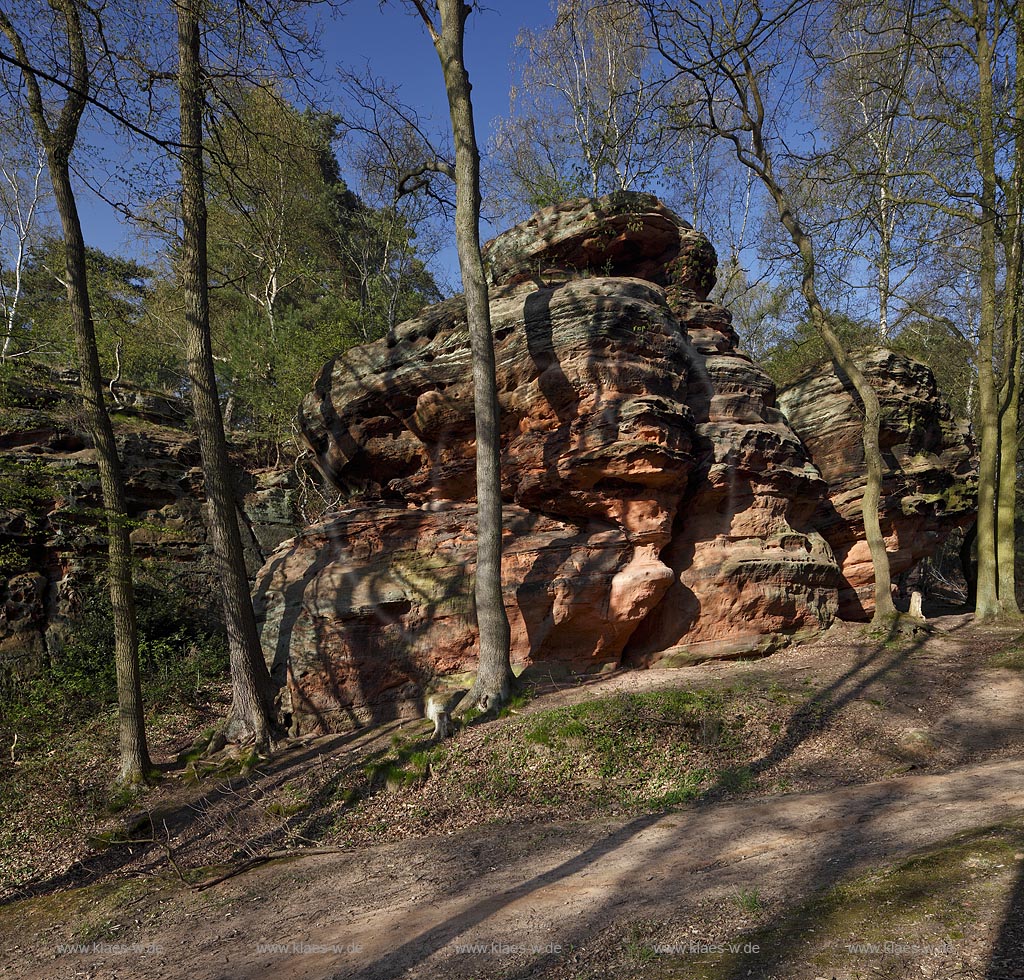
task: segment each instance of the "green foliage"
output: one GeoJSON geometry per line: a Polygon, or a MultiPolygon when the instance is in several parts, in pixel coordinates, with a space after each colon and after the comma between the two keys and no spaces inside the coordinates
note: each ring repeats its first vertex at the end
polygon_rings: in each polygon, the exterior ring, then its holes
{"type": "Polygon", "coordinates": [[[52,501],[58,496],[73,490],[84,482],[93,482],[96,478],[94,470],[84,466],[69,466],[58,469],[49,464],[44,458],[0,456],[0,507],[31,509],[41,503],[52,501]]]}
{"type": "Polygon", "coordinates": [[[60,421],[78,410],[79,400],[75,391],[69,386],[54,386],[52,365],[26,357],[21,357],[0,362],[0,429],[14,430],[20,428],[32,428],[41,422],[52,425],[54,420],[60,421]]]}
{"type": "MultiPolygon", "coordinates": [[[[397,207],[370,208],[346,187],[333,151],[339,120],[330,114],[297,111],[274,86],[221,82],[215,96],[229,107],[211,133],[207,147],[212,330],[219,386],[234,427],[277,442],[289,438],[297,406],[326,360],[354,345],[375,339],[442,296],[416,252],[415,231],[397,207]]],[[[103,377],[112,379],[120,369],[122,382],[184,395],[188,388],[183,353],[184,311],[176,281],[133,260],[90,248],[87,255],[87,274],[103,377]]],[[[50,237],[36,244],[26,260],[12,350],[33,350],[51,366],[78,369],[65,289],[58,277],[64,266],[64,241],[50,237]]],[[[21,367],[21,359],[0,367],[0,411],[13,406],[20,395],[5,379],[21,367]]]]}
{"type": "MultiPolygon", "coordinates": [[[[118,356],[123,376],[143,386],[177,387],[183,372],[179,342],[176,335],[167,329],[162,320],[154,316],[155,273],[134,260],[89,247],[86,255],[88,283],[98,350],[104,377],[115,377],[118,356]]],[[[77,368],[78,364],[65,288],[53,272],[64,268],[64,244],[62,239],[46,238],[31,250],[26,262],[16,335],[18,349],[38,349],[40,354],[63,366],[77,368]]]]}
{"type": "MultiPolygon", "coordinates": [[[[101,582],[83,591],[76,619],[59,651],[52,652],[45,667],[35,676],[5,689],[0,710],[0,730],[7,743],[18,732],[20,746],[26,751],[44,745],[68,731],[112,710],[117,704],[116,677],[113,656],[112,615],[109,598],[101,582]]],[[[190,598],[167,582],[154,581],[136,584],[140,664],[143,680],[144,703],[150,712],[192,701],[206,685],[223,677],[227,670],[226,640],[218,630],[196,623],[190,598]]]]}
{"type": "Polygon", "coordinates": [[[932,370],[938,389],[948,400],[957,418],[968,418],[968,409],[969,391],[975,377],[973,345],[951,324],[943,321],[928,320],[908,322],[888,346],[925,363],[932,370]]]}
{"type": "Polygon", "coordinates": [[[414,233],[395,208],[370,209],[344,186],[333,150],[338,120],[333,116],[295,110],[275,87],[232,85],[218,94],[231,107],[210,142],[209,221],[213,327],[221,389],[229,399],[231,424],[277,440],[288,437],[297,406],[326,360],[353,345],[372,340],[440,297],[432,278],[415,255],[414,233]]]}
{"type": "MultiPolygon", "coordinates": [[[[778,342],[764,354],[761,364],[780,388],[788,386],[805,373],[816,370],[831,362],[831,355],[817,331],[809,321],[801,322],[792,335],[778,342]]],[[[856,322],[840,314],[831,314],[830,319],[831,324],[845,350],[878,346],[877,330],[874,326],[856,322]]]]}

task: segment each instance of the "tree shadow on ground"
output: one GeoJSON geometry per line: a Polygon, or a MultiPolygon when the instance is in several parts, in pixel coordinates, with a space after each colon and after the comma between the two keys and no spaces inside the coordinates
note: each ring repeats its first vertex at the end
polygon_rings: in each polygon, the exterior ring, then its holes
{"type": "Polygon", "coordinates": [[[1019,868],[1014,886],[1006,907],[1003,920],[996,937],[983,980],[1024,980],[1024,862],[1018,862],[1019,868]]]}
{"type": "MultiPolygon", "coordinates": [[[[376,980],[401,976],[498,912],[532,893],[569,878],[613,853],[664,818],[664,811],[640,816],[558,866],[470,908],[437,927],[411,938],[363,970],[336,975],[376,980]]],[[[792,755],[811,736],[825,729],[841,710],[864,693],[873,684],[904,668],[928,637],[923,634],[894,648],[894,633],[880,639],[859,662],[811,697],[793,718],[771,751],[749,768],[758,776],[792,755]]],[[[863,829],[857,824],[843,828],[827,854],[820,854],[818,863],[805,878],[804,887],[824,887],[842,879],[860,858],[863,829]]],[[[776,949],[757,959],[737,961],[735,969],[721,974],[722,980],[732,980],[751,975],[768,976],[770,971],[785,963],[786,949],[776,949]]],[[[532,959],[526,968],[506,976],[508,980],[527,980],[560,963],[562,955],[551,953],[532,959]]],[[[563,950],[585,946],[594,938],[594,928],[585,924],[570,936],[558,938],[563,950]]],[[[728,794],[730,787],[720,779],[696,802],[696,808],[711,815],[710,804],[728,794]]],[[[899,807],[899,799],[888,786],[881,783],[877,789],[877,807],[899,807]]],[[[605,923],[610,904],[587,918],[592,922],[605,923]]],[[[651,852],[645,865],[657,866],[658,852],[651,852]]]]}

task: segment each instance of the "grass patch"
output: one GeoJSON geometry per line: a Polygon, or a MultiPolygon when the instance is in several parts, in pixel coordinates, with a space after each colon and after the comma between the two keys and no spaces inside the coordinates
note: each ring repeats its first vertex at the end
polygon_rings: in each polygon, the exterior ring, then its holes
{"type": "Polygon", "coordinates": [[[1000,651],[993,656],[990,661],[990,666],[999,668],[1024,671],[1024,646],[1015,646],[1000,651]]]}
{"type": "MultiPolygon", "coordinates": [[[[366,784],[365,795],[382,788],[394,792],[419,785],[428,779],[434,766],[447,756],[447,746],[432,744],[423,740],[410,741],[400,736],[394,736],[391,741],[391,748],[373,753],[362,769],[366,784]]],[[[348,802],[352,799],[353,791],[349,790],[348,802]]]]}
{"type": "Polygon", "coordinates": [[[544,808],[597,808],[610,804],[632,811],[658,810],[694,800],[714,784],[718,768],[714,759],[738,747],[743,722],[727,717],[724,693],[672,689],[604,698],[542,712],[527,717],[522,723],[488,735],[474,771],[460,774],[466,793],[475,800],[496,807],[524,803],[544,808]]]}
{"type": "Polygon", "coordinates": [[[514,691],[507,701],[500,708],[497,715],[498,718],[506,718],[516,714],[530,702],[534,696],[534,689],[526,688],[518,690],[514,691]]]}
{"type": "Polygon", "coordinates": [[[556,818],[569,820],[656,813],[714,796],[744,794],[759,788],[753,761],[763,758],[782,732],[779,722],[792,716],[795,707],[754,692],[718,687],[704,690],[668,689],[620,694],[478,725],[461,725],[454,737],[436,745],[421,733],[416,740],[394,737],[390,747],[363,759],[359,768],[338,774],[321,792],[322,811],[301,834],[355,845],[389,838],[394,834],[419,834],[481,822],[556,818]],[[386,811],[393,822],[374,833],[375,818],[386,811]],[[775,722],[775,735],[767,730],[775,722]]]}
{"type": "Polygon", "coordinates": [[[733,902],[738,909],[743,912],[750,915],[757,915],[764,911],[764,904],[758,889],[741,889],[733,898],[733,902]]]}

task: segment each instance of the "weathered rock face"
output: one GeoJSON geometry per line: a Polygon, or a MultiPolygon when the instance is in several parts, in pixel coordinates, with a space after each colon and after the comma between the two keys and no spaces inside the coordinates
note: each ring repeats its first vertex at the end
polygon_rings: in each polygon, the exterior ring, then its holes
{"type": "MultiPolygon", "coordinates": [[[[882,411],[880,438],[885,464],[880,519],[894,577],[932,554],[952,529],[972,522],[975,514],[976,474],[965,427],[957,423],[944,399],[939,395],[931,371],[923,364],[885,349],[856,356],[856,361],[879,395],[882,411]]],[[[873,612],[873,571],[860,511],[866,482],[859,414],[852,385],[829,368],[806,376],[780,394],[780,404],[829,485],[829,494],[813,517],[816,525],[831,546],[842,568],[838,613],[845,619],[867,619],[873,612]]]]}
{"type": "MultiPolygon", "coordinates": [[[[856,480],[827,454],[825,480],[806,447],[839,448],[855,466],[860,457],[839,437],[860,424],[841,386],[786,403],[800,418],[830,404],[829,424],[810,417],[817,440],[802,441],[778,405],[772,380],[737,349],[728,312],[707,301],[716,259],[708,242],[650,196],[622,194],[549,208],[490,243],[491,309],[500,402],[505,541],[502,573],[515,662],[590,671],[627,664],[674,664],[764,650],[830,625],[838,607],[839,568],[832,550],[858,538],[856,505],[832,519],[837,500],[856,497],[856,480]]],[[[261,572],[255,595],[263,642],[297,732],[337,730],[420,710],[424,693],[439,678],[474,670],[477,657],[472,595],[474,564],[474,433],[469,345],[462,299],[452,299],[399,326],[387,339],[349,352],[326,366],[301,408],[301,428],[326,477],[350,494],[348,505],[279,547],[261,572]]],[[[954,449],[955,433],[923,377],[890,361],[877,367],[891,388],[890,451],[919,476],[912,493],[893,480],[894,528],[914,534],[933,528],[920,520],[939,484],[969,466],[968,454],[954,449]]]]}
{"type": "MultiPolygon", "coordinates": [[[[264,624],[262,639],[276,680],[286,688],[286,708],[298,731],[329,731],[393,718],[422,707],[423,690],[439,677],[474,670],[478,653],[471,587],[475,568],[475,506],[463,503],[444,511],[368,506],[343,511],[305,531],[271,558],[257,583],[257,611],[264,624]]],[[[581,670],[616,664],[627,636],[667,586],[672,573],[637,549],[624,531],[605,522],[560,519],[508,504],[504,509],[503,586],[515,660],[581,670]]]]}
{"type": "MultiPolygon", "coordinates": [[[[714,254],[708,242],[655,200],[645,195],[618,195],[598,202],[575,202],[540,213],[487,246],[492,279],[491,311],[502,414],[503,495],[506,501],[505,602],[512,626],[512,655],[517,664],[557,663],[578,671],[657,661],[669,651],[673,662],[764,648],[765,636],[819,630],[834,615],[837,569],[827,546],[808,524],[825,487],[774,402],[774,386],[736,347],[727,312],[705,301],[714,280],[714,254]]],[[[327,366],[301,408],[302,428],[327,477],[365,502],[333,515],[281,547],[264,568],[256,595],[266,654],[288,689],[297,730],[326,730],[411,709],[436,676],[473,669],[477,652],[472,615],[474,441],[469,347],[462,303],[458,299],[434,306],[381,341],[350,352],[327,366]]]]}
{"type": "MultiPolygon", "coordinates": [[[[0,669],[24,673],[56,646],[77,617],[82,595],[105,560],[106,543],[98,476],[93,450],[75,424],[74,396],[64,403],[73,389],[43,380],[23,391],[8,392],[9,401],[0,430],[0,669]]],[[[197,439],[182,428],[183,408],[172,400],[129,389],[127,405],[113,414],[123,464],[134,556],[148,576],[166,581],[194,599],[194,615],[218,619],[217,574],[203,519],[203,488],[197,439]]],[[[261,567],[270,551],[297,530],[294,477],[290,471],[247,468],[239,454],[239,524],[251,575],[261,567]]]]}
{"type": "Polygon", "coordinates": [[[776,404],[774,382],[743,353],[735,350],[736,339],[727,310],[670,290],[670,304],[697,351],[700,369],[691,372],[687,404],[696,423],[695,445],[700,451],[701,465],[691,479],[678,513],[673,539],[661,556],[674,571],[674,580],[665,597],[635,632],[626,651],[629,663],[670,665],[753,652],[767,652],[796,636],[810,636],[831,624],[836,612],[837,567],[830,550],[811,519],[827,487],[776,404]]]}
{"type": "MultiPolygon", "coordinates": [[[[657,287],[637,280],[592,278],[537,288],[528,284],[495,291],[491,305],[502,428],[504,495],[525,508],[567,516],[608,519],[626,528],[635,539],[659,547],[668,541],[676,504],[693,461],[689,445],[692,427],[685,404],[689,348],[657,287]]],[[[427,507],[474,499],[474,425],[469,342],[462,305],[451,300],[402,325],[387,340],[361,347],[330,365],[302,406],[301,425],[328,478],[369,497],[427,507]]]]}
{"type": "Polygon", "coordinates": [[[696,294],[699,299],[706,299],[715,282],[716,254],[705,236],[690,227],[652,195],[622,192],[599,198],[583,198],[546,208],[487,244],[486,255],[490,284],[498,286],[576,274],[637,277],[663,286],[675,284],[696,294]]]}
{"type": "MultiPolygon", "coordinates": [[[[676,510],[695,458],[689,449],[693,427],[685,401],[691,352],[658,287],[635,279],[590,278],[542,285],[523,284],[494,289],[491,309],[502,416],[503,495],[508,502],[503,576],[513,635],[513,660],[521,665],[544,658],[587,671],[618,663],[626,640],[674,578],[658,555],[670,539],[676,510]]],[[[399,327],[389,339],[353,351],[327,367],[303,406],[302,426],[325,471],[336,482],[390,507],[347,509],[283,547],[269,562],[257,596],[267,653],[289,669],[297,718],[307,691],[334,692],[334,709],[321,696],[317,713],[372,715],[385,696],[371,677],[411,676],[420,688],[439,672],[470,667],[476,642],[471,613],[475,464],[469,343],[461,304],[450,301],[399,327]],[[371,604],[340,602],[326,615],[314,597],[333,594],[333,583],[350,578],[362,580],[361,590],[401,595],[376,615],[371,604]],[[397,656],[405,666],[396,673],[381,668],[397,656]]],[[[401,685],[388,687],[398,701],[408,700],[401,685]]]]}

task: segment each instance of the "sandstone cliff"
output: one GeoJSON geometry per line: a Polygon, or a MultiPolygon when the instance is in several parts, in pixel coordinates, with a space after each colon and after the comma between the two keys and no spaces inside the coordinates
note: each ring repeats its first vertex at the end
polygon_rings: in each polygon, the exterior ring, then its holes
{"type": "MultiPolygon", "coordinates": [[[[502,431],[506,543],[503,578],[516,664],[591,672],[631,664],[671,664],[769,649],[791,637],[810,635],[831,624],[839,602],[840,570],[825,532],[843,541],[825,518],[833,495],[807,446],[779,408],[772,380],[737,347],[728,312],[706,300],[714,281],[715,254],[707,240],[650,196],[622,194],[547,209],[488,245],[502,431]]],[[[255,594],[265,647],[297,731],[335,730],[417,709],[426,688],[440,677],[473,670],[476,654],[472,607],[474,446],[469,350],[462,301],[456,298],[429,309],[379,342],[349,352],[326,365],[300,411],[301,428],[327,477],[350,494],[348,505],[279,547],[261,571],[255,594]]],[[[923,484],[907,494],[894,483],[891,495],[900,512],[931,507],[923,484]]],[[[905,394],[908,421],[934,393],[915,383],[905,394]]],[[[850,404],[831,400],[838,428],[853,424],[850,404]]],[[[948,523],[937,520],[934,535],[912,553],[925,554],[948,523]]]]}
{"type": "MultiPolygon", "coordinates": [[[[90,588],[106,556],[105,526],[95,460],[79,418],[74,378],[55,379],[40,369],[35,379],[7,386],[0,423],[0,673],[22,673],[62,641],[65,630],[74,628],[84,592],[90,588]]],[[[203,519],[203,484],[197,439],[187,430],[180,400],[129,388],[124,391],[120,408],[112,406],[118,446],[124,465],[133,551],[141,576],[177,589],[189,599],[196,619],[218,620],[217,577],[203,519]]],[[[290,469],[255,466],[243,448],[237,448],[239,521],[250,573],[254,575],[274,548],[294,534],[297,526],[295,478],[290,469]]]]}

